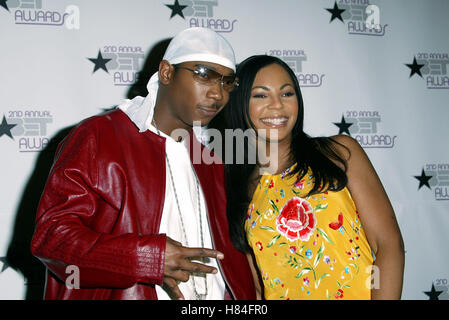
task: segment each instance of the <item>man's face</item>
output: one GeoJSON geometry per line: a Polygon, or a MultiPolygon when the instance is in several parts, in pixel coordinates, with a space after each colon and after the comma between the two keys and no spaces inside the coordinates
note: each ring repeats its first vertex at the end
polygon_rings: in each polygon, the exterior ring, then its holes
{"type": "Polygon", "coordinates": [[[225,76],[234,76],[233,70],[218,64],[207,62],[194,61],[190,62],[185,62],[174,66],[174,73],[169,86],[169,97],[171,110],[171,114],[186,125],[191,127],[194,122],[200,122],[202,126],[207,125],[223,108],[227,103],[229,99],[229,91],[220,83],[220,79],[217,81],[208,81],[204,79],[205,74],[199,74],[194,72],[205,68],[225,76]]]}

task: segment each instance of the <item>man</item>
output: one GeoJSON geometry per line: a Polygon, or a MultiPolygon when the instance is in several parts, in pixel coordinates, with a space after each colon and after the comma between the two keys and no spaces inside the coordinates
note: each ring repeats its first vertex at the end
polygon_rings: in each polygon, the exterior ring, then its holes
{"type": "Polygon", "coordinates": [[[48,268],[45,299],[225,299],[229,295],[235,299],[254,299],[254,286],[246,257],[232,247],[228,234],[223,166],[219,164],[192,163],[193,151],[205,149],[195,138],[191,128],[195,122],[205,125],[227,104],[229,92],[236,88],[234,51],[223,37],[209,29],[191,28],[181,32],[171,41],[159,66],[159,71],[153,75],[147,86],[149,93],[146,98],[138,97],[128,100],[117,109],[85,120],[72,131],[60,146],[37,212],[36,228],[32,243],[32,251],[48,268]]]}

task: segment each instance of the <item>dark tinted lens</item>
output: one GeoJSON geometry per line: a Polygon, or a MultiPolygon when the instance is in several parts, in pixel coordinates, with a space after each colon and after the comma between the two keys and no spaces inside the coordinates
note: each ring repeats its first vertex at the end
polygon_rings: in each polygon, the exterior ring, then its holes
{"type": "Polygon", "coordinates": [[[234,89],[236,84],[236,80],[235,76],[225,76],[222,81],[224,89],[229,91],[234,89]]]}
{"type": "Polygon", "coordinates": [[[203,66],[196,66],[194,71],[194,75],[195,73],[197,79],[204,82],[211,82],[216,81],[216,80],[221,78],[221,75],[218,73],[214,71],[203,66]]]}
{"type": "Polygon", "coordinates": [[[203,66],[196,66],[194,72],[195,77],[198,81],[209,84],[215,83],[218,81],[222,81],[222,85],[224,89],[228,91],[232,91],[235,87],[235,79],[236,79],[235,75],[231,76],[224,76],[221,74],[215,71],[210,69],[203,66]]]}
{"type": "Polygon", "coordinates": [[[224,76],[222,82],[223,80],[223,85],[234,85],[235,80],[235,76],[224,76]]]}

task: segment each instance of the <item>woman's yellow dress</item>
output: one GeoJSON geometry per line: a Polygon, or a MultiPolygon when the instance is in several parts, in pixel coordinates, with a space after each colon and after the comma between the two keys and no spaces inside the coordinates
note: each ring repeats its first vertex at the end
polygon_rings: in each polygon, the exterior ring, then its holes
{"type": "Polygon", "coordinates": [[[300,181],[297,175],[288,175],[293,166],[281,174],[275,175],[264,174],[259,181],[248,209],[248,214],[245,226],[248,243],[253,250],[264,287],[264,295],[266,299],[370,299],[370,291],[372,281],[371,270],[373,259],[370,248],[354,203],[347,188],[337,192],[330,191],[305,197],[313,185],[313,177],[310,170],[300,181]]]}

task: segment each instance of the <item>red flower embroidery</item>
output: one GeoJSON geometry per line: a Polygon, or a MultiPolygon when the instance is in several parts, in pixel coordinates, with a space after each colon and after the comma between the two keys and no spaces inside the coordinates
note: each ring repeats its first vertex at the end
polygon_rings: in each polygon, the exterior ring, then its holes
{"type": "Polygon", "coordinates": [[[330,228],[334,230],[338,230],[343,224],[343,214],[341,213],[339,213],[338,218],[338,222],[331,222],[329,225],[330,228]]]}
{"type": "Polygon", "coordinates": [[[304,241],[308,241],[316,226],[316,219],[314,215],[312,207],[309,202],[298,197],[294,197],[287,202],[281,210],[276,220],[277,230],[289,240],[294,241],[300,239],[304,241]]]}
{"type": "Polygon", "coordinates": [[[296,188],[303,189],[304,187],[304,185],[305,179],[299,179],[299,176],[298,178],[294,185],[295,185],[296,188]]]}
{"type": "Polygon", "coordinates": [[[342,299],[343,297],[343,290],[339,289],[338,289],[337,293],[333,296],[337,299],[342,299]]]}

